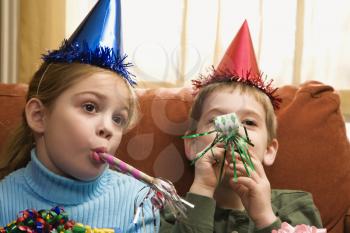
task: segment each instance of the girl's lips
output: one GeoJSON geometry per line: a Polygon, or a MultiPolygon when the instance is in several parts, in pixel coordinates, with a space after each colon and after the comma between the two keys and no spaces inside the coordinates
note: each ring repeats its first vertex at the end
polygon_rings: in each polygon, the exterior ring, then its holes
{"type": "Polygon", "coordinates": [[[107,148],[103,147],[98,147],[100,148],[95,148],[92,150],[98,153],[106,153],[107,152],[107,148]]]}
{"type": "Polygon", "coordinates": [[[92,160],[98,163],[105,163],[101,158],[97,152],[96,151],[92,151],[91,156],[92,160]]]}

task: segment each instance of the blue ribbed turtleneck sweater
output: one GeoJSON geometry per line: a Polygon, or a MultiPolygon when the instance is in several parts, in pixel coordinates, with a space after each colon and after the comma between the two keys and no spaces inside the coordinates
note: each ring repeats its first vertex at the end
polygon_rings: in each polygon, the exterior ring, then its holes
{"type": "MultiPolygon", "coordinates": [[[[81,223],[91,226],[93,228],[108,228],[119,229],[123,232],[143,232],[142,227],[141,217],[136,225],[132,223],[134,212],[134,202],[137,197],[139,201],[143,196],[139,191],[146,185],[129,176],[107,169],[94,181],[84,182],[63,177],[55,174],[48,170],[38,159],[33,149],[31,156],[31,160],[26,167],[18,170],[10,174],[0,182],[0,226],[4,226],[17,218],[17,214],[23,210],[33,208],[38,210],[43,209],[49,209],[56,206],[63,207],[65,211],[69,214],[69,218],[81,223]]],[[[146,232],[153,232],[153,216],[149,200],[145,209],[146,232]]],[[[157,226],[159,223],[159,215],[156,211],[157,226]]]]}

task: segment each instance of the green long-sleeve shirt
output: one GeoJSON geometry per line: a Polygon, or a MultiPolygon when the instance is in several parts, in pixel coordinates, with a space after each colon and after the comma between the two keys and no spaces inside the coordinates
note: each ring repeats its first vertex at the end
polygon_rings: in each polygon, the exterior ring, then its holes
{"type": "Polygon", "coordinates": [[[188,208],[187,219],[177,220],[173,217],[169,210],[165,209],[161,215],[161,220],[160,233],[164,233],[168,232],[175,233],[179,232],[184,233],[188,232],[195,233],[214,233],[230,233],[234,232],[243,233],[250,232],[261,233],[270,232],[274,229],[279,229],[282,222],[287,222],[292,225],[303,224],[312,225],[322,229],[322,224],[318,209],[315,207],[311,194],[303,191],[285,190],[272,190],[271,199],[272,207],[274,212],[278,218],[274,223],[267,227],[262,229],[256,229],[254,224],[248,215],[246,211],[242,211],[229,209],[224,209],[217,207],[214,199],[190,193],[186,194],[186,199],[196,206],[192,209],[188,208]]]}

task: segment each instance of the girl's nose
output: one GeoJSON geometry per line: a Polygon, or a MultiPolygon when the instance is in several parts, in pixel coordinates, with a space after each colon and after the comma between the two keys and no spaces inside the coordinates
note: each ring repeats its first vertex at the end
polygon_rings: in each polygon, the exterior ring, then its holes
{"type": "Polygon", "coordinates": [[[98,136],[108,139],[109,139],[113,136],[112,135],[107,129],[100,129],[98,132],[98,136]]]}
{"type": "Polygon", "coordinates": [[[110,119],[112,119],[109,117],[104,117],[101,121],[99,126],[97,130],[97,135],[104,138],[109,139],[111,138],[113,134],[112,127],[113,127],[112,123],[110,119]]]}

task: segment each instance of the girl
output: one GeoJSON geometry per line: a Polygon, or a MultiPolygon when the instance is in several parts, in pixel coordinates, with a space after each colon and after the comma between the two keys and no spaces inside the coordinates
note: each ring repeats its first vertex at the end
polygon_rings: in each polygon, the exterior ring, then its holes
{"type": "MultiPolygon", "coordinates": [[[[61,206],[68,212],[71,219],[94,227],[113,228],[119,227],[125,232],[132,229],[132,222],[134,215],[134,202],[141,195],[140,190],[145,185],[128,176],[111,170],[97,158],[96,152],[107,152],[114,155],[124,132],[135,120],[136,112],[136,101],[133,91],[128,83],[114,72],[91,65],[75,63],[70,64],[60,63],[48,65],[44,63],[34,76],[29,86],[27,101],[24,112],[25,116],[22,123],[9,147],[8,155],[9,161],[1,161],[2,168],[6,164],[4,171],[16,170],[4,179],[0,184],[0,226],[4,226],[16,218],[17,214],[21,211],[29,208],[42,209],[49,209],[55,206],[61,206]],[[46,71],[42,80],[43,72],[46,71]]],[[[148,230],[153,227],[153,214],[149,204],[145,209],[145,220],[148,230]]]]}
{"type": "MultiPolygon", "coordinates": [[[[24,113],[24,118],[9,147],[6,157],[1,157],[0,165],[2,169],[1,178],[13,171],[0,182],[0,226],[4,226],[14,220],[19,212],[28,209],[50,209],[56,206],[63,207],[71,219],[96,228],[111,228],[119,232],[136,232],[140,231],[153,232],[156,228],[154,221],[158,219],[149,200],[144,201],[145,191],[144,184],[129,176],[111,170],[99,158],[98,153],[115,154],[125,130],[135,122],[137,112],[135,95],[125,69],[126,65],[120,63],[119,50],[114,50],[113,45],[108,47],[98,47],[105,43],[91,44],[88,39],[94,38],[90,41],[96,41],[94,37],[105,34],[91,32],[88,25],[93,20],[101,22],[97,16],[101,16],[110,23],[120,19],[105,18],[120,15],[120,1],[100,0],[75,33],[59,50],[51,52],[45,57],[45,61],[30,82],[24,113]],[[143,212],[138,219],[134,218],[134,206],[139,204],[144,200],[143,212]],[[80,35],[90,35],[80,43],[80,35]],[[91,49],[78,52],[76,48],[91,49]],[[72,59],[73,54],[76,59],[72,59]]],[[[95,25],[92,29],[107,29],[95,25]]],[[[113,29],[121,29],[113,25],[113,29]]]]}

